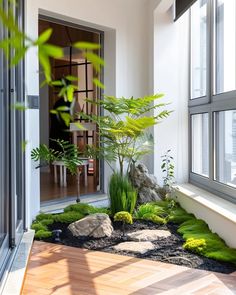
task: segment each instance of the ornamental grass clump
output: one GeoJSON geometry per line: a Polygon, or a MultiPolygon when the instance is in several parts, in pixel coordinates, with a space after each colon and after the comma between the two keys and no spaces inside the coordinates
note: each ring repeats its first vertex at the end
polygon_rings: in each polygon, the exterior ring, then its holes
{"type": "Polygon", "coordinates": [[[122,226],[123,236],[125,236],[125,224],[132,224],[133,222],[133,220],[132,216],[129,212],[123,211],[119,211],[121,212],[117,212],[114,217],[114,221],[118,221],[122,222],[122,226]]]}
{"type": "Polygon", "coordinates": [[[136,205],[137,199],[137,192],[130,182],[128,176],[123,176],[118,173],[114,173],[111,177],[109,185],[109,189],[110,207],[112,216],[113,216],[118,212],[122,211],[126,211],[130,213],[131,214],[133,214],[136,205]]]}

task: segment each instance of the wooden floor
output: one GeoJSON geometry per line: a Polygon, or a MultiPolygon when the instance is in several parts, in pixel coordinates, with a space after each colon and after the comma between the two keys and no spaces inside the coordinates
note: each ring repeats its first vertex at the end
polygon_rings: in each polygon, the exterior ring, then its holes
{"type": "Polygon", "coordinates": [[[180,294],[185,294],[204,295],[209,294],[221,295],[236,294],[236,274],[226,275],[196,270],[169,264],[100,252],[91,251],[41,242],[34,242],[31,258],[29,263],[22,294],[29,295],[59,294],[64,295],[106,295],[127,294],[138,295],[171,294],[175,295],[180,294]]]}
{"type": "MultiPolygon", "coordinates": [[[[77,185],[76,176],[71,175],[67,174],[67,187],[60,187],[59,184],[54,183],[54,177],[52,173],[42,172],[40,174],[40,198],[41,202],[46,201],[65,198],[66,197],[76,196],[77,192],[77,185]]],[[[88,178],[88,186],[86,187],[85,188],[83,175],[81,176],[80,185],[80,192],[82,195],[85,194],[96,193],[97,191],[94,182],[94,177],[89,175],[88,178]]]]}

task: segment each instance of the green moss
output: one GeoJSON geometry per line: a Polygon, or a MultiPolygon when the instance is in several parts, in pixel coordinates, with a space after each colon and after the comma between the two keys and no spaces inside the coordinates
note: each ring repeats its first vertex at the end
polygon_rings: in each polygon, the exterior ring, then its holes
{"type": "Polygon", "coordinates": [[[36,221],[49,220],[53,220],[54,216],[53,214],[51,214],[41,213],[36,216],[36,221]]]}
{"type": "Polygon", "coordinates": [[[44,239],[48,238],[52,236],[52,232],[50,231],[44,230],[40,230],[35,233],[35,238],[38,239],[44,239]]]}
{"type": "Polygon", "coordinates": [[[131,224],[133,223],[133,219],[131,214],[129,212],[125,211],[119,211],[121,212],[117,212],[114,216],[114,221],[120,221],[127,224],[131,224]]]}
{"type": "Polygon", "coordinates": [[[64,210],[65,214],[67,212],[78,212],[84,215],[86,215],[90,214],[93,209],[93,206],[90,205],[85,203],[77,203],[79,204],[74,204],[67,206],[64,210]]]}
{"type": "Polygon", "coordinates": [[[78,203],[80,204],[75,204],[67,206],[64,210],[65,214],[67,212],[78,212],[84,215],[99,213],[105,213],[109,215],[110,214],[110,210],[107,208],[99,208],[92,206],[88,204],[82,203],[78,203]]]}
{"type": "Polygon", "coordinates": [[[54,215],[54,221],[56,222],[67,223],[69,224],[78,220],[82,219],[85,216],[79,212],[71,211],[72,212],[67,212],[59,214],[54,215]]]}
{"type": "Polygon", "coordinates": [[[40,222],[36,222],[31,225],[31,229],[35,230],[35,232],[40,231],[40,230],[47,231],[47,226],[44,225],[40,222]]]}
{"type": "Polygon", "coordinates": [[[236,249],[229,248],[225,243],[216,233],[212,233],[209,228],[207,224],[202,220],[196,219],[192,219],[187,221],[186,221],[179,226],[178,232],[181,233],[186,241],[184,245],[184,248],[189,250],[195,253],[203,255],[206,257],[217,260],[222,261],[234,263],[236,264],[236,249]]]}
{"type": "Polygon", "coordinates": [[[91,214],[100,213],[104,213],[108,215],[111,215],[111,213],[110,209],[103,207],[105,208],[101,207],[103,208],[93,207],[90,213],[91,214]]]}
{"type": "Polygon", "coordinates": [[[221,261],[232,263],[236,264],[236,249],[233,249],[226,246],[226,247],[219,249],[221,250],[210,252],[210,250],[209,250],[204,254],[206,257],[221,261]]]}
{"type": "Polygon", "coordinates": [[[192,219],[195,218],[193,214],[190,214],[185,211],[185,210],[180,207],[176,208],[174,208],[174,209],[170,211],[169,217],[169,221],[175,223],[180,224],[184,222],[192,219]]]}
{"type": "Polygon", "coordinates": [[[47,226],[53,224],[54,220],[55,219],[44,219],[46,220],[41,220],[41,224],[47,226]]]}

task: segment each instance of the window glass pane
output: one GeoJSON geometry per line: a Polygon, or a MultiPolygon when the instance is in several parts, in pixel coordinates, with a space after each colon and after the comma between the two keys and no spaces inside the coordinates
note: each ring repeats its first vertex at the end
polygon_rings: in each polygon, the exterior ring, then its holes
{"type": "Polygon", "coordinates": [[[215,71],[216,69],[215,93],[220,93],[235,90],[236,88],[236,24],[236,0],[217,0],[216,11],[216,62],[215,71]]]}
{"type": "Polygon", "coordinates": [[[207,0],[199,0],[191,7],[191,99],[206,96],[206,65],[207,41],[206,43],[207,35],[207,0]]]}
{"type": "Polygon", "coordinates": [[[193,115],[191,116],[192,124],[192,172],[208,177],[209,175],[209,122],[209,118],[208,113],[203,113],[205,114],[201,114],[193,115]]]}
{"type": "Polygon", "coordinates": [[[218,181],[231,186],[236,187],[236,110],[232,110],[228,111],[217,112],[215,117],[216,117],[215,121],[216,127],[216,142],[215,140],[216,148],[216,175],[215,179],[218,181]]]}

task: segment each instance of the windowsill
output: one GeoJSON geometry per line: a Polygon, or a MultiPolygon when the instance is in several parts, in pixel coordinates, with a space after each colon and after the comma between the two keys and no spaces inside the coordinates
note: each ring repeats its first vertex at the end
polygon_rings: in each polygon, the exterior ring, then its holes
{"type": "Polygon", "coordinates": [[[10,263],[9,270],[6,276],[5,283],[3,287],[2,293],[0,289],[0,293],[2,294],[7,294],[16,295],[21,294],[21,290],[23,285],[26,269],[32,246],[34,237],[34,231],[32,230],[28,230],[28,231],[24,233],[21,241],[19,245],[15,250],[15,252],[13,255],[12,260],[10,263]]]}
{"type": "Polygon", "coordinates": [[[207,191],[188,183],[184,183],[184,184],[177,185],[173,188],[175,188],[175,192],[177,196],[180,194],[191,199],[213,211],[217,213],[227,219],[236,224],[236,204],[234,204],[211,193],[207,191]]]}

